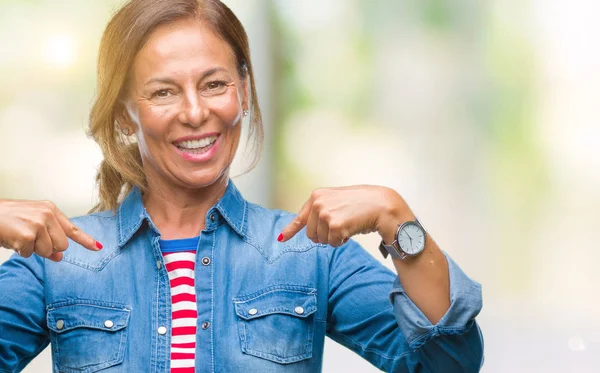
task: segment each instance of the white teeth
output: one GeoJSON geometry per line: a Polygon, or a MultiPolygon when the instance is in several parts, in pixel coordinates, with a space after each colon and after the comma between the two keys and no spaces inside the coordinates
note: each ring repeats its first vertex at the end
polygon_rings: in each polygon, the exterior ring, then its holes
{"type": "Polygon", "coordinates": [[[210,136],[212,137],[208,137],[198,140],[191,140],[179,142],[176,144],[179,148],[190,149],[197,149],[206,147],[213,144],[216,140],[218,136],[210,136]]]}

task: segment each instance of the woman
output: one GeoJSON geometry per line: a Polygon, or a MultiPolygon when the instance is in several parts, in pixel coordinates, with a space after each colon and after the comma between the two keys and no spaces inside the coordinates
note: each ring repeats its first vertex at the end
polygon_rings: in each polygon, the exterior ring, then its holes
{"type": "Polygon", "coordinates": [[[478,372],[482,363],[483,341],[475,319],[481,307],[481,288],[441,252],[396,191],[375,185],[315,190],[297,216],[256,206],[244,200],[229,178],[229,169],[238,146],[242,122],[249,113],[250,133],[260,149],[262,129],[246,32],[234,14],[218,0],[131,0],[111,19],[100,45],[97,98],[91,114],[91,134],[100,146],[105,158],[98,174],[100,202],[91,214],[69,220],[50,202],[0,200],[0,243],[18,252],[0,267],[0,372],[19,372],[50,343],[55,372],[319,372],[321,368],[325,335],[355,351],[380,369],[391,372],[478,372]],[[391,254],[397,274],[387,269],[348,237],[376,230],[382,236],[382,254],[391,254]]]}

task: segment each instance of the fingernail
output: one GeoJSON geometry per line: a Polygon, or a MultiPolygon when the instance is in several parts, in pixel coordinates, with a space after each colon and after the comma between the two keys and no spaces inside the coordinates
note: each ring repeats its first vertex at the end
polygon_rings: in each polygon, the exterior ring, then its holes
{"type": "Polygon", "coordinates": [[[283,241],[283,235],[284,234],[280,233],[277,239],[280,243],[281,242],[283,241]]]}
{"type": "Polygon", "coordinates": [[[100,250],[103,248],[103,245],[99,242],[97,240],[95,244],[97,249],[100,250]]]}

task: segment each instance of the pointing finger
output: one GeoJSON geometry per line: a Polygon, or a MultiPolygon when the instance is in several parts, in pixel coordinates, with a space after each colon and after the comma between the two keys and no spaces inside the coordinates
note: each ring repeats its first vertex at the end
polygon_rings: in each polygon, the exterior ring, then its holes
{"type": "Polygon", "coordinates": [[[309,199],[302,207],[300,211],[296,217],[283,229],[278,238],[278,242],[285,242],[291,238],[306,226],[308,217],[312,203],[313,202],[309,199]]]}
{"type": "Polygon", "coordinates": [[[88,234],[84,232],[75,225],[60,211],[56,210],[55,214],[61,226],[67,237],[80,244],[89,250],[93,251],[97,251],[101,250],[103,246],[88,234]]]}

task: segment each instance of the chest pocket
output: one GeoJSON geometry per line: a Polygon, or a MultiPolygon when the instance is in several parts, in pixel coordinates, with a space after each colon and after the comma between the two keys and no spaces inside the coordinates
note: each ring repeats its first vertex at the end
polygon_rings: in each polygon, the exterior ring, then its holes
{"type": "Polygon", "coordinates": [[[293,363],[312,357],[313,337],[313,315],[316,310],[316,289],[299,286],[282,285],[268,288],[253,294],[234,298],[235,311],[238,317],[238,328],[242,352],[251,355],[283,364],[293,363]]]}
{"type": "Polygon", "coordinates": [[[72,304],[61,306],[50,306],[47,312],[47,324],[50,329],[54,364],[58,371],[62,373],[90,373],[119,364],[123,361],[130,311],[125,306],[96,304],[72,304]]]}

